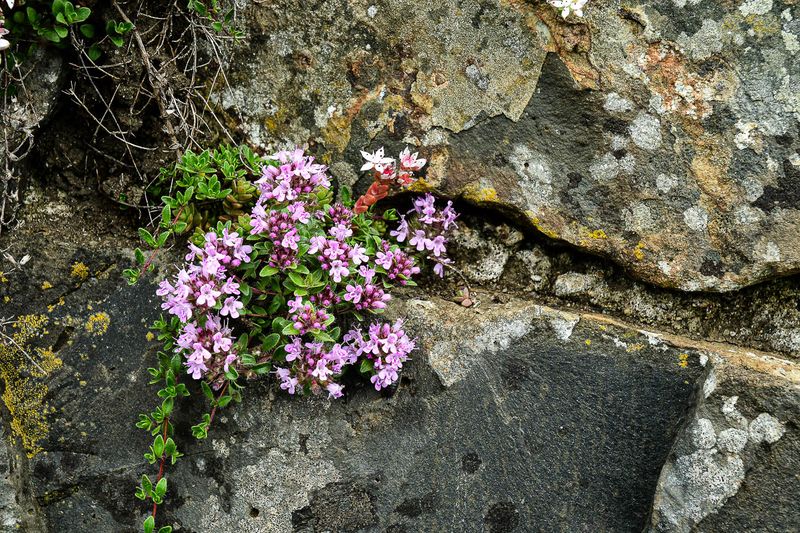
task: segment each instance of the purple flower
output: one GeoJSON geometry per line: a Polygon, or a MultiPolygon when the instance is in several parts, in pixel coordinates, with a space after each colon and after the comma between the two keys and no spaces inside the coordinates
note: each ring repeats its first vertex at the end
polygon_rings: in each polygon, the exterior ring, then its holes
{"type": "Polygon", "coordinates": [[[243,303],[239,301],[233,297],[227,297],[219,313],[223,316],[229,316],[234,319],[240,317],[239,310],[243,308],[243,303]]]}
{"type": "Polygon", "coordinates": [[[426,245],[427,237],[425,230],[417,229],[414,233],[412,237],[409,241],[409,246],[416,247],[417,251],[421,251],[425,250],[426,245]]]}
{"type": "Polygon", "coordinates": [[[336,260],[331,262],[329,272],[331,279],[337,283],[340,283],[342,278],[349,276],[349,270],[346,264],[340,260],[336,260]]]}
{"type": "Polygon", "coordinates": [[[353,235],[353,233],[351,229],[343,224],[338,224],[330,229],[329,232],[336,240],[343,242],[347,238],[353,235]]]}
{"type": "Polygon", "coordinates": [[[329,398],[337,399],[343,396],[343,386],[337,383],[333,382],[329,382],[325,387],[329,394],[329,398]]]}
{"type": "Polygon", "coordinates": [[[446,240],[443,235],[438,235],[433,239],[426,242],[426,247],[433,252],[436,257],[446,254],[446,240]]]}
{"type": "Polygon", "coordinates": [[[390,231],[390,236],[396,237],[397,242],[404,242],[408,237],[409,230],[409,226],[407,221],[404,215],[400,215],[400,223],[396,230],[390,231]]]}

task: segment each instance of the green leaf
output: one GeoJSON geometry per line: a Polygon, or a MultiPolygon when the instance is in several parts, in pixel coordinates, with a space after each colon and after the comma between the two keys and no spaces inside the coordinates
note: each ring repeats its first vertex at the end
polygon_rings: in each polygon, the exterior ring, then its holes
{"type": "Polygon", "coordinates": [[[280,340],[280,335],[276,333],[271,334],[266,336],[262,344],[262,351],[267,352],[273,350],[280,340]]]}
{"type": "Polygon", "coordinates": [[[373,362],[367,359],[363,359],[360,366],[360,372],[363,373],[370,373],[373,371],[374,367],[373,362]]]}
{"type": "Polygon", "coordinates": [[[227,395],[222,397],[218,400],[217,405],[221,408],[223,408],[229,404],[232,399],[231,395],[227,395]]]}
{"type": "Polygon", "coordinates": [[[150,496],[152,492],[152,483],[147,475],[143,475],[141,481],[141,486],[146,497],[150,496]]]}
{"type": "Polygon", "coordinates": [[[158,482],[156,486],[155,487],[155,494],[156,494],[161,497],[166,493],[167,487],[167,479],[166,477],[162,477],[158,482]]]}
{"type": "Polygon", "coordinates": [[[201,388],[204,394],[208,399],[213,401],[214,399],[214,395],[212,390],[208,384],[204,381],[201,381],[201,388]]]}
{"type": "Polygon", "coordinates": [[[55,29],[56,34],[62,39],[67,37],[68,33],[68,28],[65,26],[56,25],[54,29],[55,29]]]}
{"type": "Polygon", "coordinates": [[[87,53],[88,57],[90,58],[90,60],[94,62],[98,60],[102,54],[102,52],[97,44],[93,44],[89,49],[87,53]]]}
{"type": "Polygon", "coordinates": [[[293,324],[289,323],[282,330],[282,334],[285,335],[298,335],[300,331],[296,329],[293,324]]]}
{"type": "Polygon", "coordinates": [[[155,521],[154,517],[151,515],[144,520],[143,525],[143,529],[144,533],[151,533],[154,531],[155,525],[155,521]]]}
{"type": "Polygon", "coordinates": [[[122,37],[114,36],[109,34],[109,38],[114,45],[118,48],[120,48],[124,45],[124,41],[122,37]]]}
{"type": "Polygon", "coordinates": [[[253,372],[258,375],[264,375],[270,372],[272,366],[272,362],[267,362],[252,366],[250,369],[253,372]]]}
{"type": "Polygon", "coordinates": [[[278,269],[270,266],[266,266],[259,271],[259,276],[263,278],[272,276],[273,275],[278,272],[278,269]]]}
{"type": "Polygon", "coordinates": [[[89,17],[91,13],[91,9],[87,7],[80,7],[76,10],[74,18],[75,22],[81,22],[85,21],[89,17]]]}
{"type": "Polygon", "coordinates": [[[149,231],[144,228],[139,228],[138,232],[141,239],[147,244],[152,247],[156,248],[156,240],[149,231]]]}
{"type": "Polygon", "coordinates": [[[53,0],[51,8],[52,8],[52,13],[53,15],[57,15],[58,13],[63,12],[64,8],[65,0],[53,0]]]}
{"type": "Polygon", "coordinates": [[[155,439],[153,443],[153,450],[156,456],[161,457],[163,454],[165,444],[162,435],[159,434],[155,439]]]}
{"type": "Polygon", "coordinates": [[[56,21],[62,24],[67,25],[68,23],[65,19],[63,13],[57,13],[55,19],[56,17],[56,21]]]}
{"type": "Polygon", "coordinates": [[[172,533],[173,529],[172,526],[162,526],[158,531],[158,533],[172,533]]]}
{"type": "Polygon", "coordinates": [[[225,372],[225,377],[230,381],[235,381],[237,380],[239,376],[238,372],[235,368],[231,367],[229,367],[229,371],[225,372]]]}

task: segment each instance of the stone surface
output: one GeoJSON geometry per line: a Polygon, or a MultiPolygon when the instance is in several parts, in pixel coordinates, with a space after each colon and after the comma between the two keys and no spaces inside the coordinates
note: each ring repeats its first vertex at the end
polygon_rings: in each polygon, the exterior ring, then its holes
{"type": "MultiPolygon", "coordinates": [[[[670,529],[699,524],[704,531],[728,531],[762,522],[779,531],[796,522],[797,401],[800,371],[795,363],[756,352],[635,329],[603,315],[560,311],[509,295],[500,302],[489,292],[475,289],[476,306],[468,309],[422,292],[408,292],[394,302],[390,314],[405,316],[421,344],[396,393],[388,398],[355,381],[343,402],[288,398],[266,380],[249,384],[245,404],[220,412],[208,441],[194,442],[187,429],[201,414],[200,394],[184,402],[177,434],[186,455],[170,473],[170,501],[159,516],[186,531],[430,531],[590,530],[641,530],[648,526],[670,529]]],[[[33,192],[12,244],[15,254],[27,248],[34,252],[29,267],[3,287],[12,311],[47,314],[50,324],[31,348],[51,346],[62,364],[46,379],[46,429],[36,441],[41,451],[30,458],[15,490],[30,491],[48,531],[133,531],[146,510],[132,495],[138,476],[153,469],[141,459],[147,437],[133,428],[138,413],[153,402],[143,391],[157,344],[146,340],[146,326],[159,312],[152,284],[125,287],[117,277],[132,243],[122,221],[109,229],[105,221],[114,220],[101,203],[87,203],[64,213],[63,224],[54,227],[42,206],[57,211],[67,204],[58,194],[33,192]],[[71,277],[71,267],[78,258],[91,265],[88,279],[71,277]]],[[[505,242],[522,243],[513,232],[499,228],[505,242]]],[[[7,484],[0,493],[10,502],[7,484]]]]}
{"type": "Polygon", "coordinates": [[[439,191],[510,211],[545,235],[610,258],[646,282],[689,291],[728,291],[800,268],[798,235],[797,183],[800,178],[800,118],[798,45],[800,9],[794,1],[716,3],[657,0],[624,4],[589,2],[586,17],[563,20],[545,2],[450,0],[446,2],[323,2],[310,19],[291,2],[254,3],[246,10],[251,38],[230,87],[217,96],[218,105],[235,117],[245,138],[263,147],[309,142],[326,157],[347,162],[336,169],[343,182],[353,182],[361,148],[416,144],[430,160],[427,185],[439,191]]]}

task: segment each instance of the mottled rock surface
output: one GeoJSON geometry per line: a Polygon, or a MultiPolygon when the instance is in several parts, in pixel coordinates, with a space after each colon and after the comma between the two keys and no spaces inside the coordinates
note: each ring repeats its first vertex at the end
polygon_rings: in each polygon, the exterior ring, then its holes
{"type": "Polygon", "coordinates": [[[586,17],[563,20],[544,2],[521,1],[318,2],[310,19],[290,1],[252,4],[248,9],[250,40],[230,87],[216,97],[217,104],[239,120],[241,134],[264,147],[309,141],[334,160],[347,159],[334,168],[343,182],[355,181],[359,148],[412,142],[431,158],[428,187],[508,210],[546,235],[613,259],[639,278],[658,285],[689,290],[729,291],[773,276],[795,272],[800,266],[798,183],[800,179],[800,99],[797,88],[800,84],[800,8],[794,1],[696,2],[658,0],[628,3],[589,1],[586,17]]]}
{"type": "MultiPolygon", "coordinates": [[[[421,345],[393,397],[380,396],[367,386],[352,382],[345,402],[288,398],[266,380],[249,385],[244,404],[221,412],[207,442],[194,442],[188,428],[201,414],[200,394],[184,402],[177,433],[187,455],[170,474],[170,500],[160,517],[186,531],[475,531],[679,529],[694,526],[706,531],[748,530],[765,523],[775,530],[788,529],[799,518],[791,503],[797,495],[798,389],[800,370],[795,363],[755,351],[640,330],[600,314],[556,310],[506,293],[475,289],[476,306],[468,309],[423,292],[407,292],[393,304],[391,315],[404,315],[421,345]]],[[[29,490],[35,515],[49,531],[134,531],[146,510],[132,495],[138,476],[152,469],[141,459],[147,437],[133,428],[138,412],[149,408],[153,398],[142,392],[157,345],[146,338],[147,324],[159,313],[153,285],[123,286],[117,276],[127,262],[133,233],[100,202],[85,202],[68,211],[66,196],[33,191],[11,244],[14,255],[31,249],[31,265],[3,287],[15,314],[46,314],[49,326],[30,348],[51,346],[62,364],[46,378],[46,426],[35,439],[40,451],[24,462],[15,482],[0,486],[0,494],[14,517],[29,490]],[[89,266],[87,278],[71,274],[76,261],[89,266]],[[53,227],[46,210],[62,213],[62,224],[53,227]]],[[[498,242],[525,243],[516,230],[500,228],[498,242]]],[[[24,456],[16,435],[8,449],[24,456]]]]}

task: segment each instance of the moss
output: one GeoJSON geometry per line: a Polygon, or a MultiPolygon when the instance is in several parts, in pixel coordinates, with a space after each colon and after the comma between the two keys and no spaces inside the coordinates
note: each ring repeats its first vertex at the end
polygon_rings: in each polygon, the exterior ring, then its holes
{"type": "Polygon", "coordinates": [[[37,348],[31,346],[31,342],[47,333],[48,318],[44,315],[26,315],[18,318],[14,325],[7,342],[0,346],[0,377],[4,385],[3,401],[11,417],[11,429],[13,434],[20,438],[28,456],[31,457],[42,450],[38,442],[47,436],[49,428],[46,417],[48,409],[45,399],[49,390],[41,380],[63,364],[51,348],[37,348]]]}

